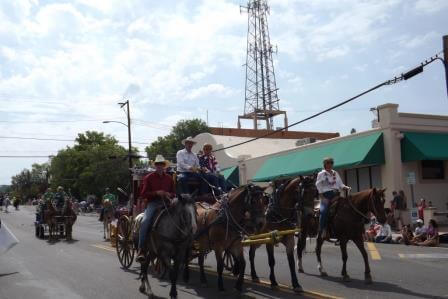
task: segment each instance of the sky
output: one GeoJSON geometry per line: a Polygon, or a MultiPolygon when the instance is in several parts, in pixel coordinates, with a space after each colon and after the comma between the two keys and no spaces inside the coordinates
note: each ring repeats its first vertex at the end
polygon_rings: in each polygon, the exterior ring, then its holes
{"type": "MultiPolygon", "coordinates": [[[[70,141],[46,141],[9,139],[3,137],[23,137],[72,140],[82,131],[95,130],[110,134],[122,142],[127,142],[127,128],[117,123],[102,124],[103,120],[126,121],[125,112],[116,104],[124,99],[130,99],[133,139],[141,151],[156,138],[168,134],[171,126],[181,119],[201,118],[212,126],[236,127],[238,113],[243,114],[244,97],[247,14],[240,12],[240,5],[247,5],[246,1],[224,0],[151,1],[147,0],[76,0],[70,1],[6,0],[0,3],[0,156],[49,156],[74,143],[70,141]]],[[[281,110],[287,110],[290,123],[331,106],[412,68],[442,50],[442,36],[448,34],[448,0],[270,0],[269,22],[271,42],[278,51],[273,55],[281,110]]],[[[442,63],[436,62],[424,68],[423,73],[407,81],[382,88],[334,111],[293,128],[297,130],[348,133],[353,127],[358,131],[369,129],[373,115],[368,109],[386,103],[399,103],[399,111],[447,115],[448,100],[442,63]]],[[[0,184],[9,184],[11,177],[36,162],[46,162],[47,158],[0,158],[0,184]]],[[[277,119],[275,125],[280,126],[283,119],[277,119]]],[[[249,121],[244,127],[252,126],[249,121]]]]}

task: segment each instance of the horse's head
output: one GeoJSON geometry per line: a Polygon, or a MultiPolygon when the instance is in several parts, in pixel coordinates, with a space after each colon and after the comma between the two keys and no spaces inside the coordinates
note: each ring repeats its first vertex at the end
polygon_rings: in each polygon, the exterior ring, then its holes
{"type": "Polygon", "coordinates": [[[178,204],[178,209],[180,209],[179,213],[180,221],[184,228],[184,229],[191,228],[191,235],[195,234],[197,230],[197,216],[196,211],[195,198],[196,192],[192,194],[182,194],[177,198],[178,204]]]}
{"type": "Polygon", "coordinates": [[[253,184],[249,184],[245,187],[247,192],[244,202],[244,206],[245,212],[249,213],[251,223],[257,232],[264,226],[266,222],[265,215],[266,202],[268,202],[268,196],[265,192],[265,188],[253,184]]]}
{"type": "Polygon", "coordinates": [[[300,176],[299,179],[299,183],[297,188],[298,196],[298,202],[313,202],[314,199],[318,197],[318,192],[317,188],[315,184],[316,177],[314,175],[312,176],[300,176]]]}
{"type": "Polygon", "coordinates": [[[373,188],[371,192],[371,194],[369,202],[369,211],[373,213],[381,224],[384,224],[387,220],[387,219],[384,208],[385,200],[385,194],[386,188],[382,189],[379,189],[373,188]]]}

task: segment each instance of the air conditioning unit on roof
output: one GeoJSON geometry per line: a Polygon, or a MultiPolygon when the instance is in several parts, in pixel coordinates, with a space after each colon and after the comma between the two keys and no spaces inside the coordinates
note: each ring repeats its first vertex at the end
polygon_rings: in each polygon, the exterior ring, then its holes
{"type": "Polygon", "coordinates": [[[316,138],[312,137],[306,137],[308,138],[298,139],[295,144],[297,145],[295,146],[302,146],[308,144],[314,143],[318,140],[316,138]]]}

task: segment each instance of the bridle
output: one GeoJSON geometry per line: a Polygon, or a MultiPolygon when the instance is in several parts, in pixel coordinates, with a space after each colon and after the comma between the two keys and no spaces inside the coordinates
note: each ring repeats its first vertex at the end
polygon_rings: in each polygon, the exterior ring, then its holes
{"type": "MultiPolygon", "coordinates": [[[[377,216],[378,214],[375,204],[375,198],[373,190],[372,190],[369,195],[368,201],[367,204],[367,212],[371,211],[372,212],[377,216]]],[[[363,218],[369,221],[370,221],[370,219],[366,214],[362,212],[357,208],[355,206],[351,200],[350,199],[350,194],[348,200],[348,202],[352,209],[363,218]]]]}

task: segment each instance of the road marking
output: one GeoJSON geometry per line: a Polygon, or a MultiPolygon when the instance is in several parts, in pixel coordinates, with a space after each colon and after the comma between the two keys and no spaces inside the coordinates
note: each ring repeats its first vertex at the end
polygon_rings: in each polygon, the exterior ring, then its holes
{"type": "Polygon", "coordinates": [[[98,244],[93,244],[95,245],[91,245],[91,246],[101,249],[112,252],[116,252],[116,250],[112,247],[106,245],[98,244]]]}
{"type": "Polygon", "coordinates": [[[374,243],[370,242],[367,242],[368,251],[369,251],[372,260],[381,260],[381,257],[374,243]]]}
{"type": "MultiPolygon", "coordinates": [[[[303,294],[310,296],[313,296],[313,298],[318,298],[337,299],[341,299],[344,297],[338,297],[315,291],[304,290],[303,294]]],[[[270,283],[271,282],[260,279],[260,281],[258,282],[254,282],[246,276],[245,279],[245,283],[257,285],[261,285],[270,287],[270,283]]],[[[297,294],[290,288],[292,287],[279,283],[278,285],[280,290],[291,294],[297,294]]],[[[207,273],[212,275],[217,276],[217,272],[213,270],[204,269],[204,272],[208,272],[207,273]]],[[[226,273],[223,273],[223,277],[226,277],[232,279],[237,279],[234,276],[226,273]]],[[[190,268],[195,270],[199,270],[199,266],[194,265],[194,266],[190,265],[190,268]]]]}
{"type": "Polygon", "coordinates": [[[405,259],[448,259],[448,254],[442,253],[438,253],[420,254],[403,254],[399,253],[399,257],[405,259]]]}

